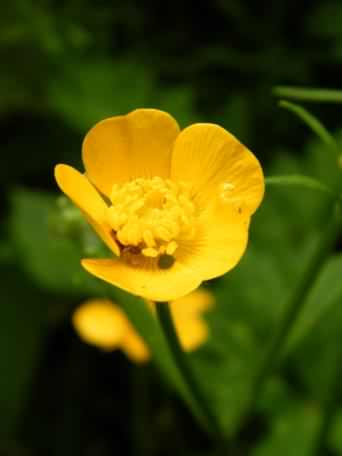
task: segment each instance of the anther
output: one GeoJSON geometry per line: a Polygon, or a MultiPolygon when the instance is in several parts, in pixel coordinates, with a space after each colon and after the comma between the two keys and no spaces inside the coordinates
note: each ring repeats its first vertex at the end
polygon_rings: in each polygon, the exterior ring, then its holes
{"type": "Polygon", "coordinates": [[[142,254],[147,257],[156,258],[159,254],[158,250],[154,248],[149,247],[147,248],[142,249],[142,254]]]}
{"type": "Polygon", "coordinates": [[[195,206],[190,197],[188,184],[180,182],[173,182],[156,176],[149,179],[139,178],[124,184],[114,184],[111,195],[112,206],[108,207],[107,220],[113,231],[113,236],[120,245],[124,246],[125,257],[131,262],[132,251],[125,249],[134,246],[139,248],[139,254],[133,256],[138,257],[142,255],[146,257],[155,258],[160,268],[170,268],[175,261],[173,255],[178,248],[177,237],[189,239],[193,236],[195,221],[195,206]]]}

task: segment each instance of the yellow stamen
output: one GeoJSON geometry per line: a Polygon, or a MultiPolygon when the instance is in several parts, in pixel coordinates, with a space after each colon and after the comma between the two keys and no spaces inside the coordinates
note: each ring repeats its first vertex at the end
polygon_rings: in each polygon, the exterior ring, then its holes
{"type": "Polygon", "coordinates": [[[142,249],[142,254],[147,257],[149,257],[156,258],[159,254],[158,250],[154,249],[156,248],[151,248],[150,247],[142,249]]]}
{"type": "Polygon", "coordinates": [[[189,187],[184,183],[179,183],[157,177],[151,179],[139,178],[124,184],[114,184],[111,193],[111,205],[108,209],[107,220],[112,228],[117,239],[124,249],[131,247],[137,248],[144,257],[155,258],[161,255],[173,255],[178,247],[177,238],[189,239],[193,237],[196,213],[196,208],[190,197],[189,187]]]}
{"type": "Polygon", "coordinates": [[[178,245],[176,241],[172,241],[167,245],[166,249],[166,253],[169,255],[173,255],[173,254],[176,250],[178,246],[178,245]]]}

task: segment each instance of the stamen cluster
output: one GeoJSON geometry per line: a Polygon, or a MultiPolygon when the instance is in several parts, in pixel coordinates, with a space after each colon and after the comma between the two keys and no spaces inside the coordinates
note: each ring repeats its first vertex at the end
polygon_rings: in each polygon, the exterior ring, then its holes
{"type": "Polygon", "coordinates": [[[138,178],[123,184],[114,184],[110,197],[111,205],[108,209],[107,216],[108,221],[114,232],[119,245],[129,248],[136,253],[140,253],[146,257],[155,258],[161,255],[173,255],[178,247],[177,239],[189,239],[193,237],[195,223],[196,209],[190,195],[190,188],[186,183],[173,181],[156,176],[150,179],[138,178]]]}

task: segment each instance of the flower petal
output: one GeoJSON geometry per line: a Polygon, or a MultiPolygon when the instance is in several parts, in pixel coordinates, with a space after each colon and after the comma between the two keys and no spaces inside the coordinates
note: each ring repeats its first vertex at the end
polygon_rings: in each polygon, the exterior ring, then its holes
{"type": "Polygon", "coordinates": [[[131,325],[126,332],[124,337],[121,343],[121,348],[126,354],[133,362],[142,363],[148,361],[150,358],[150,353],[144,341],[136,331],[131,325]]]}
{"type": "Polygon", "coordinates": [[[176,262],[173,266],[168,269],[145,268],[132,266],[120,260],[114,259],[84,259],[82,262],[83,267],[91,274],[131,293],[153,301],[168,301],[176,299],[189,293],[198,287],[203,279],[200,276],[191,270],[176,262]]]}
{"type": "Polygon", "coordinates": [[[256,157],[229,132],[215,124],[193,124],[182,131],[176,140],[173,151],[171,167],[171,179],[191,182],[193,186],[193,194],[200,207],[205,207],[207,201],[213,198],[220,197],[227,199],[231,204],[250,215],[256,210],[262,200],[264,192],[264,179],[262,169],[256,157]]]}
{"type": "Polygon", "coordinates": [[[72,318],[73,324],[77,332],[82,339],[89,344],[94,345],[105,350],[111,350],[118,348],[125,333],[129,323],[122,311],[109,300],[103,299],[92,299],[85,302],[79,307],[75,311],[72,318]]]}
{"type": "Polygon", "coordinates": [[[185,317],[199,315],[213,307],[214,303],[214,295],[207,290],[203,288],[199,288],[191,293],[170,303],[171,312],[176,319],[184,315],[185,317]]]}
{"type": "Polygon", "coordinates": [[[86,177],[75,169],[67,165],[60,164],[55,167],[55,178],[61,190],[79,207],[86,217],[88,221],[106,244],[115,254],[119,256],[120,252],[116,243],[110,234],[111,228],[106,221],[105,216],[105,212],[107,207],[104,201],[99,194],[86,177]]]}
{"type": "Polygon", "coordinates": [[[237,265],[243,254],[246,248],[248,239],[248,229],[250,219],[242,215],[238,216],[228,208],[221,204],[216,204],[202,214],[196,238],[192,240],[185,240],[179,241],[179,248],[177,251],[177,262],[181,263],[187,268],[191,269],[204,280],[208,280],[223,275],[237,265]]]}
{"type": "Polygon", "coordinates": [[[207,340],[209,331],[207,325],[204,321],[199,318],[180,318],[174,317],[174,321],[177,332],[182,346],[185,351],[191,351],[197,348],[207,340]]]}
{"type": "Polygon", "coordinates": [[[111,190],[114,183],[121,183],[137,177],[145,177],[149,178],[154,176],[169,177],[170,172],[171,150],[175,140],[179,133],[179,127],[176,121],[167,113],[153,109],[138,109],[124,116],[119,116],[106,119],[98,123],[88,132],[83,143],[83,160],[87,176],[103,194],[110,196],[111,190]]]}

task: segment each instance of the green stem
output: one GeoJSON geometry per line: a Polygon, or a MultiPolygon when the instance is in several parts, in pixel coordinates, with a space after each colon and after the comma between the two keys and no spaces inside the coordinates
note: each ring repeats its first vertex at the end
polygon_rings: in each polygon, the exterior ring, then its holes
{"type": "Polygon", "coordinates": [[[342,103],[342,91],[340,90],[324,89],[314,88],[298,87],[282,86],[274,87],[272,91],[274,95],[281,97],[289,98],[297,100],[323,103],[321,102],[334,103],[342,103]]]}
{"type": "Polygon", "coordinates": [[[156,311],[170,351],[172,355],[174,363],[178,370],[183,382],[189,401],[194,409],[196,415],[200,420],[202,425],[205,425],[208,432],[217,436],[221,434],[216,418],[211,409],[208,403],[208,400],[202,389],[190,364],[188,357],[181,347],[169,306],[168,302],[156,302],[156,311]]]}

